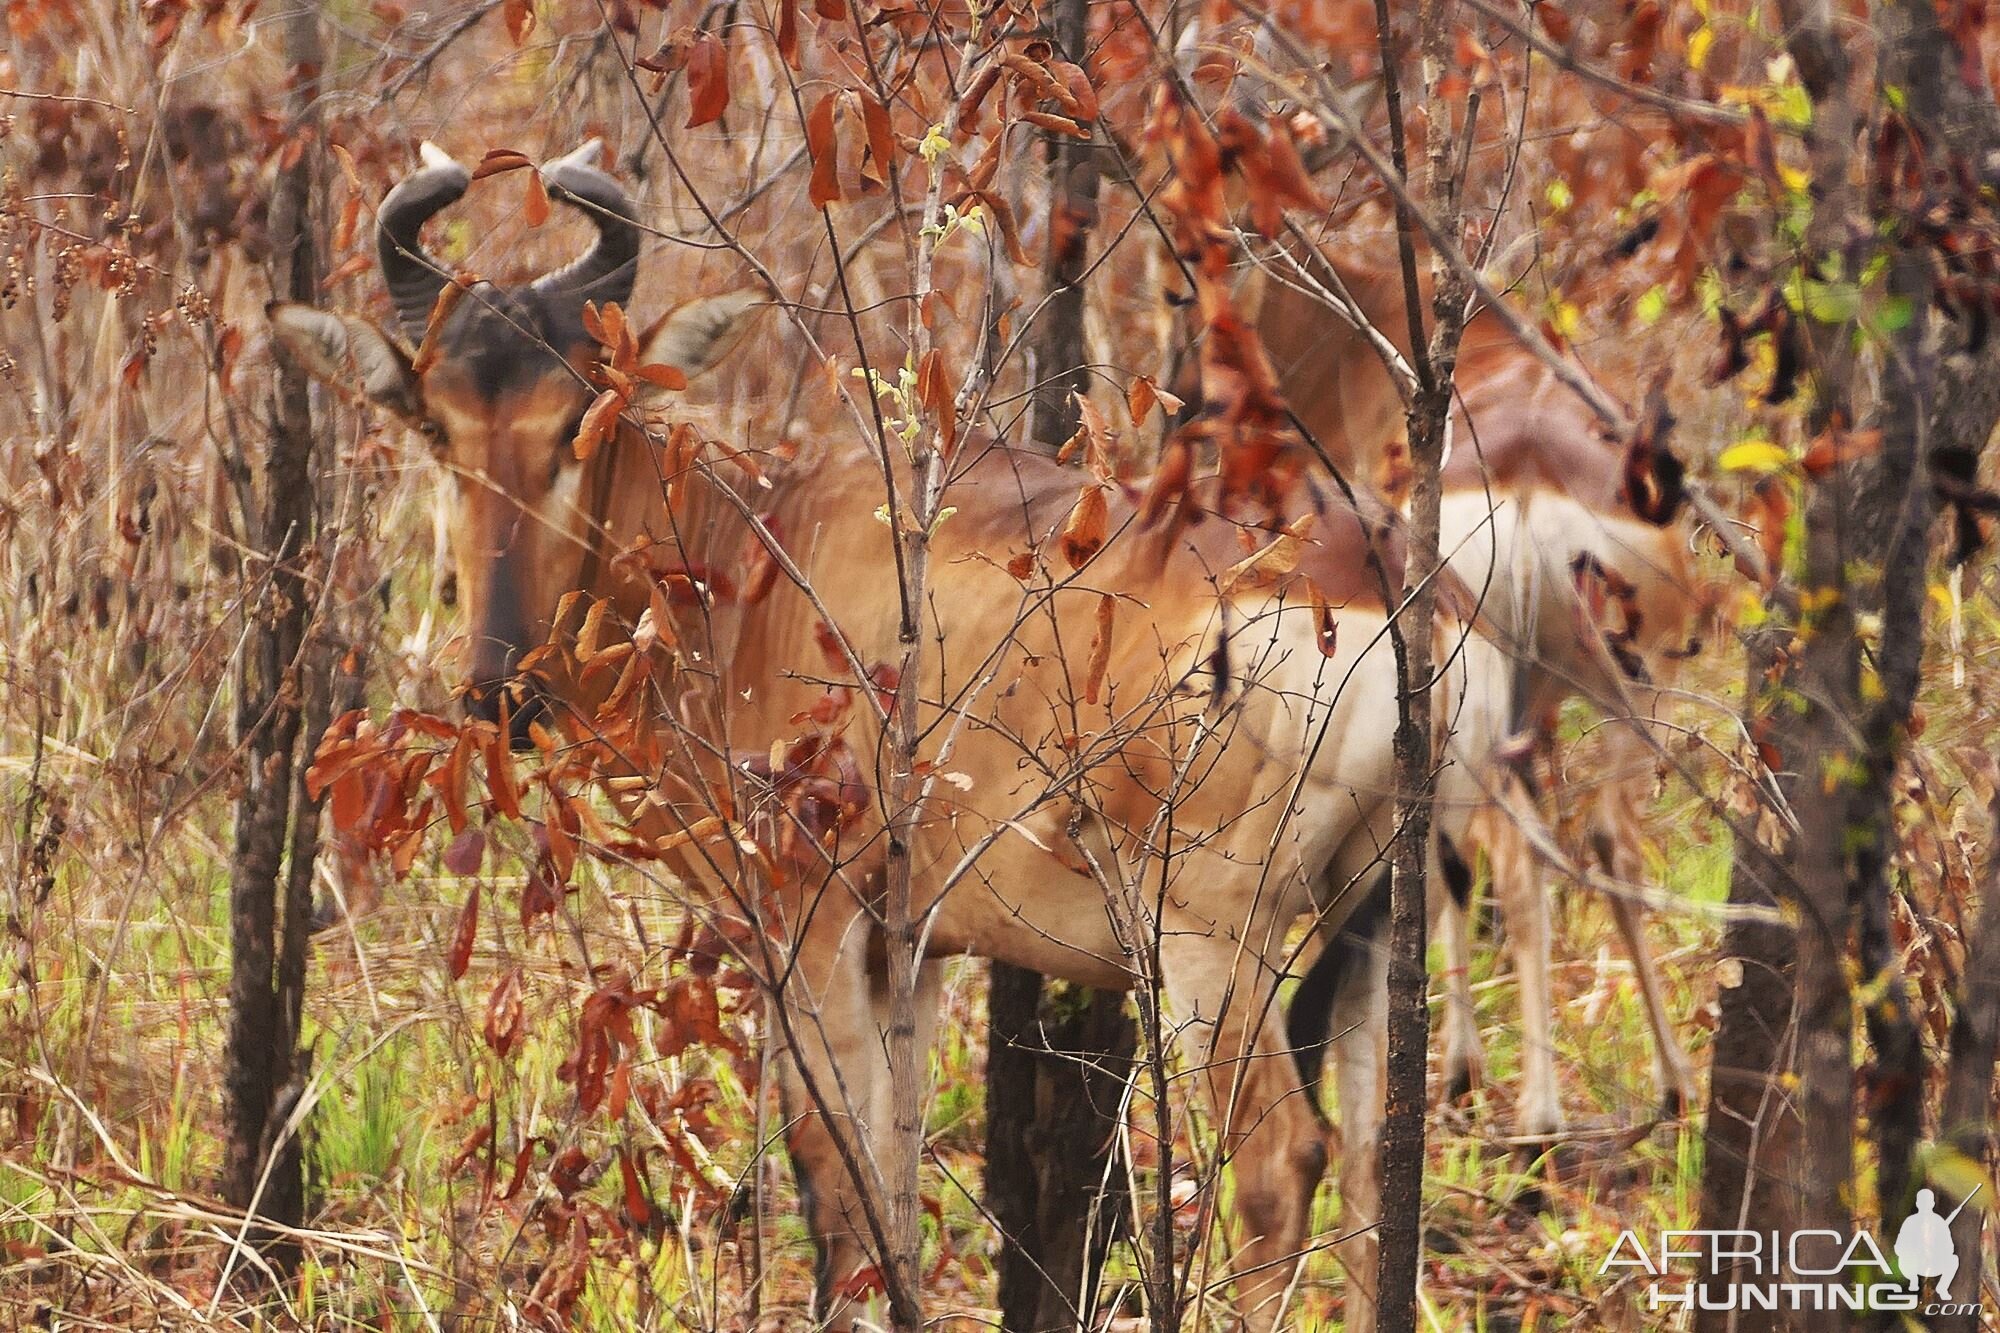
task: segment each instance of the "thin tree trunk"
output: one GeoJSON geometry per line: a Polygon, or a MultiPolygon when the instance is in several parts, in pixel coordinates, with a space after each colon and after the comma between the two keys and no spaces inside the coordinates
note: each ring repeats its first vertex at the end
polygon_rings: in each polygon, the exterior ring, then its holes
{"type": "MultiPolygon", "coordinates": [[[[1969,939],[1950,1040],[1950,1062],[1940,1118],[1940,1140],[1976,1168],[1981,1179],[1990,1179],[1993,1160],[1994,1072],[2000,1052],[2000,854],[1990,857],[1978,917],[1969,939]]],[[[1932,1319],[1933,1333],[1977,1333],[1985,1262],[1982,1250],[1985,1217],[1994,1201],[1980,1199],[1962,1211],[1951,1227],[1959,1267],[1953,1290],[1954,1301],[1965,1304],[1967,1312],[1932,1319]]],[[[1937,1211],[1948,1214],[1960,1201],[1948,1199],[1937,1211]]],[[[2000,822],[2000,798],[1996,798],[1991,813],[2000,822]]]]}
{"type": "MultiPolygon", "coordinates": [[[[1717,1229],[1849,1231],[1855,1178],[1854,1027],[1858,1003],[1850,958],[1858,954],[1860,977],[1882,998],[1861,1007],[1874,1054],[1865,1079],[1876,1154],[1876,1199],[1884,1226],[1909,1213],[1922,1120],[1923,1052],[1893,945],[1890,865],[1897,845],[1891,791],[1919,683],[1931,536],[1937,505],[1929,464],[1940,447],[1977,453],[1994,425],[1991,364],[1982,378],[1940,361],[1929,261],[1899,229],[1890,236],[1888,289],[1913,312],[1889,343],[1872,401],[1857,405],[1853,323],[1807,322],[1813,397],[1806,433],[1838,431],[1859,418],[1880,431],[1880,450],[1812,482],[1808,496],[1798,638],[1781,688],[1798,706],[1772,710],[1780,767],[1791,770],[1797,820],[1779,875],[1796,901],[1796,1123],[1783,1113],[1778,1086],[1761,1075],[1778,1064],[1772,1035],[1785,1016],[1785,999],[1763,983],[1724,989],[1712,1099],[1702,1225],[1717,1229]],[[1791,1191],[1752,1194],[1773,1152],[1751,1155],[1757,1135],[1792,1146],[1791,1191]],[[1873,646],[1864,648],[1861,625],[1877,620],[1873,646]],[[1738,1082],[1745,1063],[1762,1068],[1738,1082]]],[[[1783,7],[1788,45],[1814,106],[1811,147],[1814,207],[1804,262],[1808,271],[1853,276],[1871,259],[1876,231],[1855,188],[1858,118],[1844,35],[1828,4],[1797,0],[1783,7]]],[[[1879,101],[1896,104],[1932,152],[1995,143],[1990,97],[1979,114],[1965,114],[1958,54],[1928,5],[1892,5],[1876,10],[1879,101]]],[[[1783,948],[1765,927],[1732,928],[1731,952],[1783,948]]],[[[1739,842],[1735,885],[1760,884],[1761,849],[1739,842]]],[[[1698,1330],[1766,1327],[1762,1320],[1703,1314],[1698,1330]]],[[[1825,1316],[1794,1312],[1789,1327],[1823,1327],[1825,1316]]],[[[1830,1262],[1836,1254],[1801,1247],[1804,1264],[1830,1262]]],[[[1972,1065],[1986,1033],[1966,1036],[1972,1065]]],[[[1763,692],[1753,644],[1752,694],[1763,692]]],[[[1892,1317],[1880,1313],[1865,1322],[1889,1328],[1892,1317]]]]}
{"type": "MultiPolygon", "coordinates": [[[[1398,723],[1395,735],[1396,837],[1391,854],[1385,1113],[1380,1147],[1381,1209],[1378,1273],[1378,1327],[1385,1333],[1413,1333],[1417,1326],[1417,1286],[1421,1264],[1427,1058],[1429,1037],[1427,947],[1427,873],[1437,769],[1432,703],[1435,588],[1432,575],[1439,565],[1440,473],[1449,431],[1456,357],[1465,314],[1465,284],[1441,256],[1433,256],[1432,332],[1424,338],[1415,243],[1417,220],[1399,207],[1398,240],[1417,382],[1407,416],[1413,488],[1401,610],[1392,623],[1391,637],[1399,672],[1398,723]]],[[[1427,157],[1423,199],[1444,232],[1455,235],[1460,225],[1459,182],[1456,177],[1454,114],[1441,82],[1450,66],[1451,0],[1426,0],[1420,9],[1427,157]]],[[[1388,95],[1393,159],[1398,172],[1409,178],[1388,5],[1377,0],[1378,37],[1388,95]]],[[[1469,136],[1477,115],[1476,98],[1465,109],[1465,133],[1469,136]]]]}
{"type": "MultiPolygon", "coordinates": [[[[1718,991],[1719,1022],[1713,1044],[1699,1226],[1709,1232],[1747,1229],[1786,1230],[1792,1210],[1783,1180],[1797,1142],[1798,1114],[1783,1086],[1794,1020],[1794,927],[1784,922],[1746,917],[1733,918],[1725,932],[1717,970],[1724,979],[1718,991]]],[[[1739,844],[1734,856],[1728,896],[1731,907],[1775,909],[1780,901],[1774,886],[1781,871],[1764,848],[1739,844]]],[[[1746,655],[1745,712],[1752,718],[1770,706],[1767,677],[1786,632],[1773,624],[1749,636],[1746,655]]],[[[1777,1314],[1761,1310],[1725,1311],[1703,1309],[1695,1313],[1695,1333],[1760,1333],[1776,1327],[1777,1314]]],[[[1719,1287],[1755,1272],[1749,1260],[1733,1259],[1716,1271],[1719,1287]]],[[[1797,784],[1786,782],[1782,788],[1789,797],[1797,784]]]]}
{"type": "MultiPolygon", "coordinates": [[[[303,1184],[295,1146],[267,1161],[282,1136],[273,1108],[288,1112],[303,1071],[296,1054],[309,903],[314,831],[303,827],[316,812],[298,808],[297,750],[308,701],[317,698],[324,713],[324,684],[311,685],[304,655],[311,595],[300,565],[316,531],[315,440],[307,380],[301,373],[280,365],[274,376],[262,512],[251,520],[270,574],[250,612],[252,619],[239,670],[237,728],[244,745],[244,787],[237,809],[230,891],[232,965],[225,1073],[226,1140],[222,1187],[230,1203],[248,1208],[269,1168],[258,1211],[278,1224],[297,1225],[303,1205],[303,1184]],[[278,888],[289,847],[294,859],[287,883],[281,948],[278,888]]],[[[276,296],[309,301],[319,296],[321,260],[313,238],[312,181],[316,156],[310,149],[277,175],[270,209],[276,296]]],[[[307,5],[293,12],[283,31],[292,85],[286,102],[295,133],[311,122],[322,62],[317,10],[307,5]]]]}
{"type": "MultiPolygon", "coordinates": [[[[1117,1156],[1116,1123],[1126,1069],[1137,1046],[1137,1032],[1120,995],[1045,980],[1039,973],[996,962],[991,969],[987,1105],[988,1135],[985,1200],[1002,1238],[997,1299],[1008,1333],[1041,1333],[1072,1328],[1089,1314],[1113,1228],[1122,1218],[1128,1176],[1117,1156]]],[[[1073,395],[1088,392],[1083,283],[1097,211],[1101,170],[1095,143],[1049,135],[1050,196],[1044,271],[1049,299],[1040,316],[1031,364],[1035,382],[1028,437],[1031,447],[1054,448],[1074,433],[1081,417],[1073,395]]],[[[1054,42],[1064,58],[1082,63],[1087,37],[1087,0],[1060,0],[1054,11],[1054,42]]]]}

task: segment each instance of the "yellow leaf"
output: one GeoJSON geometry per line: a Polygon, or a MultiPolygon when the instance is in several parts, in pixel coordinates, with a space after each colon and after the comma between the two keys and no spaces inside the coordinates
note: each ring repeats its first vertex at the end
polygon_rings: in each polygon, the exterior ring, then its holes
{"type": "Polygon", "coordinates": [[[1714,28],[1705,23],[1689,37],[1687,48],[1687,63],[1690,69],[1699,71],[1704,67],[1715,38],[1714,28]]]}
{"type": "Polygon", "coordinates": [[[1723,451],[1718,460],[1719,466],[1725,471],[1747,471],[1766,474],[1780,470],[1791,461],[1788,451],[1772,442],[1760,440],[1745,440],[1723,451]]]}

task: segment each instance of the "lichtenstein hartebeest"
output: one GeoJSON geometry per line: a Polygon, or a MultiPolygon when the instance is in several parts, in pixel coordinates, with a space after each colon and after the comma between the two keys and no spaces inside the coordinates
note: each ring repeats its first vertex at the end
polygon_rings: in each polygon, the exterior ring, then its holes
{"type": "MultiPolygon", "coordinates": [[[[1659,715],[1662,687],[1690,642],[1709,594],[1692,555],[1689,530],[1669,505],[1641,517],[1627,496],[1626,453],[1607,441],[1579,398],[1488,312],[1469,322],[1457,362],[1453,448],[1444,468],[1440,543],[1452,570],[1479,595],[1482,623],[1513,657],[1512,712],[1516,730],[1543,739],[1560,703],[1579,696],[1625,724],[1609,728],[1608,777],[1593,782],[1587,833],[1607,875],[1634,884],[1642,872],[1638,812],[1656,765],[1640,726],[1659,715]]],[[[1402,401],[1376,343],[1354,321],[1363,321],[1409,357],[1409,332],[1401,270],[1356,260],[1350,247],[1329,246],[1300,265],[1283,256],[1259,264],[1244,294],[1298,421],[1359,484],[1393,496],[1408,481],[1402,401]]],[[[1495,894],[1519,977],[1523,1021],[1518,1130],[1531,1137],[1553,1137],[1563,1125],[1551,1040],[1550,910],[1534,857],[1504,835],[1493,863],[1495,894]]],[[[1636,900],[1613,894],[1607,902],[1632,959],[1654,1044],[1657,1087],[1671,1115],[1692,1102],[1693,1068],[1672,1027],[1636,900]]],[[[1475,1078],[1481,1050],[1463,978],[1465,916],[1446,925],[1452,999],[1446,1010],[1446,1073],[1453,1089],[1475,1078]]],[[[1500,816],[1534,818],[1525,801],[1516,799],[1500,816]]],[[[1504,790],[1516,781],[1496,764],[1488,780],[1504,790]]]]}
{"type": "MultiPolygon", "coordinates": [[[[1156,955],[1168,1007],[1217,1104],[1235,1180],[1237,1298],[1255,1327],[1269,1327],[1307,1237],[1310,1200],[1324,1168],[1323,1125],[1300,1086],[1274,1000],[1290,926],[1310,910],[1336,922],[1389,838],[1396,678],[1382,594],[1401,578],[1395,541],[1310,477],[1287,483],[1259,514],[1146,527],[1125,488],[1107,487],[1103,546],[1059,555],[1059,535],[1090,478],[1036,453],[963,441],[950,462],[949,518],[933,534],[920,707],[937,784],[911,848],[928,959],[972,953],[1100,987],[1131,987],[1156,955]],[[1131,890],[1124,916],[1103,885],[1131,890]]],[[[608,600],[630,625],[650,606],[646,562],[616,558],[647,542],[683,569],[716,569],[754,547],[786,569],[765,592],[675,626],[688,659],[669,685],[727,707],[673,707],[691,755],[763,754],[810,737],[828,676],[827,625],[837,630],[850,665],[897,660],[900,611],[881,457],[862,444],[814,449],[773,473],[756,528],[713,470],[689,471],[674,505],[659,483],[668,451],[629,419],[581,462],[570,443],[594,392],[583,302],[622,302],[632,293],[640,242],[624,192],[580,151],[543,169],[551,197],[583,207],[600,228],[594,248],[570,267],[516,290],[478,282],[455,300],[420,367],[397,339],[366,320],[288,305],[271,312],[276,340],[320,377],[365,391],[429,438],[445,470],[472,708],[495,715],[513,667],[547,636],[564,593],[608,600]]],[[[887,1047],[871,912],[881,861],[879,721],[858,707],[843,722],[859,762],[833,793],[845,808],[838,849],[777,885],[777,944],[793,961],[781,1011],[794,1042],[784,1081],[798,1115],[789,1138],[820,1253],[820,1308],[846,1323],[837,1292],[864,1260],[844,1145],[865,1147],[887,1130],[887,1047]],[[831,1102],[808,1111],[808,1086],[831,1102]]],[[[420,340],[448,281],[417,241],[421,224],[467,189],[468,172],[427,148],[425,167],[391,191],[380,209],[380,259],[404,334],[420,340]]],[[[1446,717],[1475,752],[1498,741],[1505,701],[1467,688],[1505,679],[1504,658],[1446,617],[1438,630],[1446,717]]],[[[701,370],[750,300],[739,293],[682,306],[641,360],[701,370]]],[[[1373,1138],[1361,1113],[1345,1134],[1349,1220],[1372,1222],[1373,1138]]],[[[760,785],[750,765],[732,766],[737,817],[754,825],[760,785]]],[[[511,714],[561,712],[575,691],[556,679],[511,714]]],[[[716,774],[667,773],[660,790],[666,808],[716,774]]],[[[1375,1004],[1376,986],[1346,985],[1349,1006],[1375,1004]]],[[[784,818],[764,765],[763,807],[784,818]]],[[[1468,806],[1463,765],[1443,779],[1468,806]]],[[[690,857],[690,877],[713,875],[713,865],[690,857]]]]}

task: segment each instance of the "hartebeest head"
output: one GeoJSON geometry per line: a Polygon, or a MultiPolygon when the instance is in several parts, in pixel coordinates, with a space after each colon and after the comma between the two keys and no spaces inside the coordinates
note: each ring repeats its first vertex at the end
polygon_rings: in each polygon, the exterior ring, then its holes
{"type": "MultiPolygon", "coordinates": [[[[363,318],[288,303],[271,307],[275,339],[306,371],[330,383],[358,387],[424,436],[450,478],[450,525],[458,595],[466,614],[468,706],[493,719],[521,656],[542,640],[561,595],[602,577],[605,510],[620,453],[638,442],[618,439],[581,461],[571,443],[599,388],[590,375],[601,350],[583,322],[586,303],[627,303],[636,285],[641,234],[624,188],[594,164],[601,146],[596,140],[540,169],[549,196],[587,214],[598,236],[583,256],[515,289],[479,280],[456,294],[421,366],[409,348],[420,344],[452,278],[419,241],[422,224],[466,193],[472,173],[430,144],[423,145],[421,168],[390,190],[378,213],[378,257],[402,338],[363,318]]],[[[739,292],[685,304],[662,322],[641,356],[693,375],[715,363],[756,294],[739,292]]],[[[517,743],[545,704],[538,693],[523,693],[510,711],[517,743]]]]}

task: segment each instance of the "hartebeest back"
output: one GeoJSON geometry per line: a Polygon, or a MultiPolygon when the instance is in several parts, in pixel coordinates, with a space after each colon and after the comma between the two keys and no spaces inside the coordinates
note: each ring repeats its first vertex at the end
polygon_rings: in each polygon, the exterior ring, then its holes
{"type": "MultiPolygon", "coordinates": [[[[1515,728],[1543,736],[1563,700],[1581,696],[1614,718],[1643,723],[1656,717],[1660,690],[1690,642],[1708,594],[1674,504],[1640,514],[1628,495],[1628,456],[1604,438],[1586,405],[1488,311],[1468,322],[1457,361],[1453,441],[1443,474],[1441,545],[1453,572],[1479,594],[1482,616],[1513,656],[1512,711],[1515,728]]],[[[1408,485],[1408,462],[1402,400],[1379,344],[1384,338],[1407,359],[1410,329],[1401,269],[1357,260],[1349,243],[1270,260],[1256,270],[1245,296],[1299,422],[1358,483],[1394,497],[1408,485]]],[[[1550,1037],[1549,911],[1531,856],[1489,820],[1496,848],[1494,883],[1520,973],[1525,1024],[1520,1128],[1531,1136],[1552,1136],[1562,1125],[1550,1037]]],[[[1637,725],[1610,729],[1612,779],[1596,784],[1588,834],[1609,875],[1635,881],[1641,866],[1636,806],[1655,764],[1637,725]]],[[[1692,1067],[1673,1031],[1635,902],[1615,895],[1609,905],[1633,958],[1655,1045],[1657,1079],[1670,1108],[1693,1096],[1692,1067]]],[[[1469,1084],[1479,1060],[1477,1031],[1462,1000],[1448,1010],[1446,1064],[1452,1087],[1469,1084]]],[[[1534,817],[1523,800],[1510,799],[1504,818],[1534,817]]],[[[1511,793],[1514,779],[1496,766],[1488,781],[1511,793]]],[[[1464,943],[1453,941],[1454,967],[1463,967],[1464,943]]]]}
{"type": "MultiPolygon", "coordinates": [[[[1322,1126],[1294,1074],[1274,991],[1287,966],[1286,931],[1308,910],[1336,923],[1390,838],[1396,679],[1383,591],[1400,585],[1399,547],[1388,529],[1310,473],[1272,488],[1256,512],[1229,513],[1206,482],[1192,488],[1194,526],[1142,524],[1130,491],[1103,483],[1103,544],[1061,542],[1069,517],[1101,483],[1035,453],[968,439],[951,459],[947,517],[933,531],[919,703],[935,785],[911,848],[927,955],[980,954],[1105,988],[1143,981],[1152,964],[1219,1111],[1241,1229],[1237,1292],[1255,1328],[1276,1321],[1325,1160],[1322,1126]]],[[[581,301],[628,295],[635,254],[625,195],[578,154],[545,169],[553,196],[589,207],[602,235],[586,259],[521,291],[471,286],[435,336],[436,360],[423,365],[367,321],[287,306],[272,312],[278,338],[322,377],[356,383],[430,436],[449,474],[455,561],[473,644],[469,701],[491,712],[511,667],[547,633],[562,594],[579,590],[637,620],[650,575],[618,554],[644,544],[681,569],[713,568],[756,543],[785,572],[757,596],[688,608],[707,658],[667,688],[707,688],[714,710],[669,704],[658,724],[692,733],[660,776],[660,806],[700,800],[719,756],[753,755],[730,768],[733,827],[776,830],[756,923],[787,964],[779,998],[793,1149],[820,1253],[820,1310],[845,1325],[844,1289],[868,1257],[856,1229],[862,1185],[852,1173],[887,1135],[886,1015],[872,939],[883,854],[881,730],[870,708],[817,712],[828,682],[866,692],[870,666],[898,658],[902,590],[893,577],[885,475],[906,486],[901,451],[822,445],[775,472],[755,513],[705,464],[687,474],[679,506],[662,487],[663,448],[631,423],[582,462],[569,447],[597,353],[582,331],[581,301]],[[851,761],[825,780],[836,818],[817,823],[789,799],[794,771],[840,747],[851,761]]],[[[446,280],[417,244],[418,223],[465,188],[462,168],[430,158],[383,205],[383,263],[406,333],[420,336],[446,280]]],[[[1504,722],[1503,659],[1448,615],[1438,629],[1444,705],[1473,753],[1495,744],[1504,722]]],[[[746,298],[724,297],[682,308],[652,358],[699,369],[746,298]]],[[[1360,1116],[1347,1134],[1344,1201],[1361,1256],[1374,1215],[1373,1140],[1360,1116]]],[[[1350,1311],[1364,1323],[1372,1267],[1358,1262],[1350,1311]]],[[[545,686],[554,702],[575,703],[576,686],[557,677],[545,686]]],[[[1366,1013],[1379,987],[1348,985],[1347,999],[1366,1013]]],[[[1443,781],[1469,805],[1460,764],[1443,781]]],[[[699,881],[716,867],[690,854],[687,873],[699,881]]],[[[680,847],[701,823],[682,810],[680,847]]]]}

